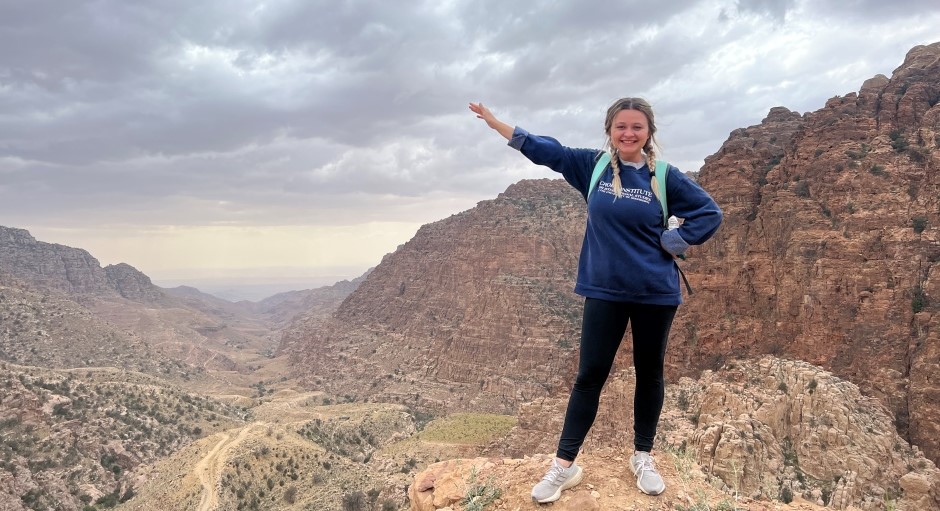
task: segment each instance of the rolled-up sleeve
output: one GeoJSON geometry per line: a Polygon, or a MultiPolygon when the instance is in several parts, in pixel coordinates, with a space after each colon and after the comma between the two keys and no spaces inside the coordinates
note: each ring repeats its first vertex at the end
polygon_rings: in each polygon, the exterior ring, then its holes
{"type": "Polygon", "coordinates": [[[523,143],[529,134],[526,130],[516,126],[514,129],[512,136],[508,143],[509,146],[521,151],[523,143]]]}

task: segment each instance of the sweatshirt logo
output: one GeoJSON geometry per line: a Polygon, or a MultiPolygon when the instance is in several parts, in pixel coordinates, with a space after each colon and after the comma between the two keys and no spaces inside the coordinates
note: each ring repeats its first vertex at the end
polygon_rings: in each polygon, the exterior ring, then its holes
{"type": "MultiPolygon", "coordinates": [[[[646,204],[650,204],[652,201],[654,196],[651,191],[639,188],[623,188],[621,199],[629,199],[646,204]]],[[[602,181],[598,183],[598,191],[607,194],[614,196],[614,192],[612,183],[602,181]]]]}

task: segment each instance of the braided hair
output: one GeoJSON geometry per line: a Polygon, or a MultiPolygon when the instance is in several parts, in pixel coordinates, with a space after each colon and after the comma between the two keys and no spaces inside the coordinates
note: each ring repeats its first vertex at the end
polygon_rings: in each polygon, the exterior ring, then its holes
{"type": "Polygon", "coordinates": [[[622,186],[620,176],[619,155],[610,136],[614,118],[621,110],[636,110],[644,114],[648,122],[649,137],[642,149],[647,158],[647,163],[651,176],[651,189],[658,198],[661,192],[658,188],[658,184],[653,177],[656,163],[656,148],[655,134],[656,130],[654,116],[652,108],[648,102],[641,98],[633,98],[629,97],[617,100],[609,108],[606,116],[604,129],[607,136],[605,151],[611,155],[611,165],[613,172],[612,182],[614,194],[616,198],[622,197],[622,186]]]}

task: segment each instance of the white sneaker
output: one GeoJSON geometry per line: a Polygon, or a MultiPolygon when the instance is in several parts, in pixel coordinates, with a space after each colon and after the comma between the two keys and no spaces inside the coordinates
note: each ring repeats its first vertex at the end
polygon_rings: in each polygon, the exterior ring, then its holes
{"type": "Polygon", "coordinates": [[[665,484],[663,479],[656,469],[654,463],[653,459],[648,452],[638,451],[630,458],[630,464],[633,472],[637,479],[637,487],[644,493],[648,495],[660,495],[665,489],[665,484]]]}
{"type": "Polygon", "coordinates": [[[539,503],[547,503],[557,501],[560,497],[563,490],[570,488],[581,482],[583,475],[581,467],[574,463],[569,467],[564,467],[559,464],[557,459],[553,459],[551,467],[541,481],[532,489],[532,499],[539,503]]]}

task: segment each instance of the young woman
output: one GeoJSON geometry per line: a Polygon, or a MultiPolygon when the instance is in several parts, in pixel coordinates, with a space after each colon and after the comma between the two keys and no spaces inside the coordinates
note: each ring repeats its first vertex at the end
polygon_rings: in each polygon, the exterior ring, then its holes
{"type": "Polygon", "coordinates": [[[607,141],[604,150],[568,148],[549,137],[534,135],[497,119],[483,103],[470,103],[469,109],[530,160],[560,173],[587,201],[588,218],[580,256],[575,292],[585,297],[578,372],[570,397],[555,459],[546,475],[533,489],[532,498],[541,504],[558,500],[562,491],[579,483],[584,473],[574,461],[596,416],[601,392],[628,324],[632,325],[633,357],[637,380],[634,401],[634,452],[629,461],[640,491],[653,496],[662,493],[666,485],[655,467],[651,454],[664,398],[664,360],[669,331],[682,296],[675,257],[682,255],[690,245],[702,244],[716,232],[722,220],[722,212],[712,198],[692,180],[673,166],[667,166],[666,190],[659,190],[654,178],[656,129],[652,107],[641,98],[622,98],[609,107],[604,125],[607,141]],[[684,219],[679,228],[667,230],[658,196],[661,192],[667,194],[669,214],[684,219]],[[589,189],[595,165],[605,151],[612,157],[594,190],[589,189]]]}

